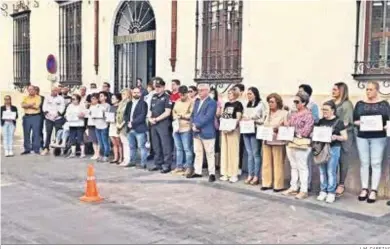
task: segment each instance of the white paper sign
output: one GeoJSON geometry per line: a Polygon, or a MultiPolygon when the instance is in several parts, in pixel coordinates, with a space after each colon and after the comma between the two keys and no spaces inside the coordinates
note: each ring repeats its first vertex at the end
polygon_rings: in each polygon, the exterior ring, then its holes
{"type": "Polygon", "coordinates": [[[105,113],[106,121],[109,123],[115,123],[115,113],[113,112],[107,112],[105,113]]]}
{"type": "Polygon", "coordinates": [[[220,125],[219,130],[224,131],[232,131],[236,129],[237,123],[237,119],[222,119],[221,117],[220,121],[220,125]]]}
{"type": "Polygon", "coordinates": [[[257,139],[269,141],[273,141],[273,129],[272,127],[258,126],[257,129],[256,137],[257,139]]]}
{"type": "Polygon", "coordinates": [[[360,119],[360,131],[383,131],[383,123],[382,116],[380,115],[374,115],[370,116],[361,116],[360,119]]]}
{"type": "Polygon", "coordinates": [[[250,134],[255,133],[255,124],[253,120],[248,120],[244,121],[240,121],[239,126],[240,124],[240,133],[243,134],[250,134]]]}
{"type": "Polygon", "coordinates": [[[317,127],[315,126],[313,130],[313,135],[312,140],[318,142],[330,143],[332,140],[331,141],[332,133],[332,127],[323,126],[319,127],[317,127]]]}
{"type": "Polygon", "coordinates": [[[177,119],[172,122],[173,132],[178,132],[179,130],[179,120],[177,119]]]}
{"type": "Polygon", "coordinates": [[[94,118],[103,118],[103,113],[100,109],[96,109],[95,108],[91,109],[91,117],[94,118]]]}
{"type": "Polygon", "coordinates": [[[295,128],[293,127],[280,126],[278,129],[277,140],[287,141],[291,141],[295,138],[294,137],[295,128]]]}
{"type": "Polygon", "coordinates": [[[3,114],[2,117],[3,120],[15,120],[16,118],[16,112],[6,111],[1,114],[3,114]]]}
{"type": "Polygon", "coordinates": [[[387,121],[387,126],[386,124],[387,128],[387,137],[390,137],[390,121],[387,121]]]}

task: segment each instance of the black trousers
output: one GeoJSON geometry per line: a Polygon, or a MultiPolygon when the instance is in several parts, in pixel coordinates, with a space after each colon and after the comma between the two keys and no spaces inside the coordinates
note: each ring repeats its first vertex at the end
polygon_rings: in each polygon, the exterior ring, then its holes
{"type": "Polygon", "coordinates": [[[173,149],[172,146],[173,142],[172,133],[170,133],[169,122],[163,121],[163,122],[152,126],[151,131],[151,139],[153,144],[154,154],[154,158],[155,166],[160,167],[164,169],[170,169],[172,164],[172,153],[173,149]]]}
{"type": "Polygon", "coordinates": [[[50,145],[53,128],[55,128],[55,133],[57,133],[59,129],[62,129],[63,124],[64,126],[65,120],[62,118],[54,121],[53,121],[46,119],[45,118],[46,132],[46,140],[44,145],[44,149],[49,149],[50,145]]]}
{"type": "Polygon", "coordinates": [[[72,146],[77,145],[83,145],[84,143],[84,134],[85,128],[83,127],[70,127],[70,136],[69,134],[70,143],[72,146]]]}
{"type": "Polygon", "coordinates": [[[242,133],[240,136],[239,151],[239,169],[242,169],[244,157],[244,152],[245,148],[244,141],[242,133]]]}

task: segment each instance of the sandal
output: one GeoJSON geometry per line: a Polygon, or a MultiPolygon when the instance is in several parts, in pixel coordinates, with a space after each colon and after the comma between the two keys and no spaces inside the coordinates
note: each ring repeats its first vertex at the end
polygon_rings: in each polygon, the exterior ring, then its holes
{"type": "Polygon", "coordinates": [[[367,199],[367,203],[375,203],[377,198],[377,191],[375,190],[371,190],[371,191],[367,199]],[[374,198],[370,198],[372,197],[374,196],[374,198]]]}
{"type": "Polygon", "coordinates": [[[252,177],[248,177],[244,182],[246,184],[250,184],[253,179],[252,177]]]}
{"type": "Polygon", "coordinates": [[[343,185],[338,185],[336,191],[336,197],[340,197],[343,196],[343,195],[345,191],[345,186],[343,185]]]}
{"type": "Polygon", "coordinates": [[[259,179],[256,177],[252,179],[252,182],[251,180],[249,184],[252,185],[258,185],[259,183],[259,179]]]}
{"type": "Polygon", "coordinates": [[[360,196],[359,194],[358,199],[359,201],[363,201],[367,200],[369,194],[369,190],[365,188],[364,187],[361,191],[360,196]],[[364,193],[365,191],[365,195],[364,193]]]}

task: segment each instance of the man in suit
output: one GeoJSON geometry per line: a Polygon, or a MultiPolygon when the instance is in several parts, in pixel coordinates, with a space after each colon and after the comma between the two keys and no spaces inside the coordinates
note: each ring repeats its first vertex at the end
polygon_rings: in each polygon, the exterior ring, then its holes
{"type": "Polygon", "coordinates": [[[124,116],[124,120],[127,127],[128,137],[130,148],[130,162],[128,167],[132,167],[136,166],[135,160],[136,162],[137,143],[140,150],[141,159],[140,168],[146,169],[147,158],[148,154],[147,150],[145,146],[147,139],[146,133],[148,129],[146,122],[146,119],[148,111],[147,103],[141,98],[141,88],[134,88],[132,92],[133,99],[127,104],[124,116]]]}
{"type": "Polygon", "coordinates": [[[194,170],[193,174],[187,175],[187,178],[193,178],[202,177],[203,150],[205,150],[207,159],[209,178],[209,182],[215,182],[215,139],[217,135],[214,124],[214,119],[216,114],[217,108],[217,102],[209,97],[210,89],[209,84],[199,84],[198,87],[199,97],[195,102],[191,118],[192,123],[192,127],[194,139],[194,149],[195,155],[194,170]]]}

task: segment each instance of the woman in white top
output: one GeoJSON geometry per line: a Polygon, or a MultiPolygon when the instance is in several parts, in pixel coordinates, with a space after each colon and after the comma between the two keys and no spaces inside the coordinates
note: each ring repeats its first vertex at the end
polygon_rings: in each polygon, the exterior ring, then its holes
{"type": "Polygon", "coordinates": [[[81,153],[80,154],[80,158],[85,158],[84,141],[84,134],[85,130],[84,125],[85,109],[84,105],[80,104],[81,96],[75,93],[72,97],[72,101],[69,105],[66,111],[65,117],[69,125],[70,135],[69,134],[71,146],[71,154],[67,158],[74,158],[76,155],[76,146],[79,145],[81,153]]]}
{"type": "Polygon", "coordinates": [[[107,122],[105,117],[105,113],[110,111],[110,104],[107,103],[108,99],[108,95],[107,92],[100,92],[99,97],[100,104],[96,106],[97,109],[95,113],[96,115],[92,115],[96,129],[96,134],[100,149],[100,156],[97,160],[103,162],[108,162],[108,158],[110,154],[109,127],[108,122],[107,122]]]}

